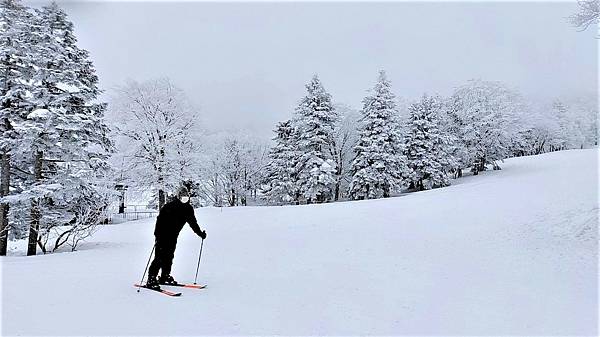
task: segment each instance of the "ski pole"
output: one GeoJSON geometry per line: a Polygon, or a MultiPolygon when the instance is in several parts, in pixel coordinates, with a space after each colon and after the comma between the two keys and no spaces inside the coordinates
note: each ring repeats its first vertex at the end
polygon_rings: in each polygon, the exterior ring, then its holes
{"type": "Polygon", "coordinates": [[[202,238],[201,245],[199,256],[197,267],[196,276],[195,275],[194,285],[198,284],[197,283],[197,279],[198,273],[200,262],[202,251],[204,238],[203,240],[202,238]]]}
{"type": "MultiPolygon", "coordinates": [[[[154,244],[150,255],[145,269],[141,280],[139,284],[141,286],[147,270],[150,263],[150,261],[154,252],[156,244],[154,244]]],[[[138,287],[137,291],[139,294],[140,290],[140,287],[138,287]]]]}

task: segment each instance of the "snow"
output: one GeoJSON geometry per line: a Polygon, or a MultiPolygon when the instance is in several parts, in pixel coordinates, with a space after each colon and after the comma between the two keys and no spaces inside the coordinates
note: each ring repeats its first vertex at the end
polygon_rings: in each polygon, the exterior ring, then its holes
{"type": "MultiPolygon", "coordinates": [[[[209,284],[205,290],[184,289],[181,298],[173,298],[143,290],[138,294],[131,284],[139,282],[152,245],[153,219],[104,227],[76,253],[61,253],[34,257],[12,256],[2,258],[2,335],[357,335],[513,335],[598,335],[598,313],[597,304],[598,202],[597,149],[572,150],[506,160],[501,171],[490,171],[453,181],[453,186],[385,199],[316,205],[271,207],[199,208],[196,217],[207,231],[199,274],[199,282],[209,284]]],[[[183,230],[176,253],[173,274],[178,281],[193,282],[200,241],[188,227],[183,230]]]]}
{"type": "Polygon", "coordinates": [[[50,111],[46,109],[36,109],[29,114],[27,115],[27,119],[47,119],[50,115],[50,111]]]}
{"type": "Polygon", "coordinates": [[[55,86],[63,91],[70,93],[77,93],[81,92],[81,89],[76,86],[65,84],[67,83],[58,83],[55,86]]]}

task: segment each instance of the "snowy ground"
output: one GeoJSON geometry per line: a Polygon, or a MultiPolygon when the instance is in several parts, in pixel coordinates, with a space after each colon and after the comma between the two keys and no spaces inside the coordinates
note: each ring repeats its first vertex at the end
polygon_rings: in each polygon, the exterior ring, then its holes
{"type": "MultiPolygon", "coordinates": [[[[507,160],[501,170],[459,180],[452,187],[382,200],[290,207],[208,208],[197,210],[197,217],[207,231],[199,279],[209,287],[204,290],[185,289],[182,298],[171,298],[144,290],[138,294],[131,285],[139,280],[152,245],[153,219],[104,227],[77,252],[33,257],[2,257],[2,335],[275,335],[353,335],[357,334],[482,335],[560,335],[597,334],[598,304],[597,290],[598,212],[597,150],[577,150],[507,160]]],[[[184,228],[176,254],[173,275],[180,281],[193,282],[200,241],[189,228],[184,228]]]]}

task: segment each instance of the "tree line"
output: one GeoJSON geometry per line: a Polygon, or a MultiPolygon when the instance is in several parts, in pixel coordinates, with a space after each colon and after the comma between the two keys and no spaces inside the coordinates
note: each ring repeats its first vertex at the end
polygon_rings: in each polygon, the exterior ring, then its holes
{"type": "Polygon", "coordinates": [[[597,145],[596,106],[588,101],[574,102],[568,105],[558,100],[547,106],[531,104],[517,91],[499,82],[473,80],[455,89],[451,96],[425,95],[408,105],[396,97],[385,72],[381,72],[377,81],[359,111],[334,101],[316,75],[306,86],[306,92],[294,110],[293,118],[277,123],[271,145],[259,137],[239,131],[214,133],[202,128],[200,115],[182,91],[166,78],[150,80],[140,83],[131,81],[115,91],[106,115],[112,129],[110,138],[115,142],[116,152],[110,159],[119,182],[134,188],[133,194],[149,190],[150,206],[159,210],[169,193],[183,183],[190,189],[196,206],[231,206],[317,203],[353,199],[357,200],[387,197],[406,191],[422,190],[446,186],[466,172],[475,175],[488,169],[499,169],[502,159],[597,145]]]}
{"type": "Polygon", "coordinates": [[[270,204],[286,204],[317,203],[348,199],[360,200],[387,197],[406,191],[422,190],[448,186],[452,178],[461,177],[465,171],[475,175],[490,168],[499,171],[501,161],[506,158],[597,145],[596,106],[591,102],[580,102],[569,107],[557,99],[550,107],[535,107],[527,103],[520,93],[499,82],[473,80],[459,87],[448,97],[424,94],[420,99],[405,107],[399,107],[385,72],[381,71],[378,80],[368,96],[363,99],[363,105],[356,120],[349,122],[355,128],[348,133],[348,110],[336,109],[329,94],[316,75],[306,86],[307,93],[296,108],[293,118],[279,123],[275,129],[274,144],[270,151],[263,188],[265,200],[270,204]]]}

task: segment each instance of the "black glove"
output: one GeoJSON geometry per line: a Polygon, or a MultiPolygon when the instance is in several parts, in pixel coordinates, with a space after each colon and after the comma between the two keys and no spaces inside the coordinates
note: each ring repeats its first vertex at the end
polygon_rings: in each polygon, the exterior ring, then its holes
{"type": "Polygon", "coordinates": [[[206,239],[206,231],[200,231],[199,235],[203,240],[206,239]]]}

